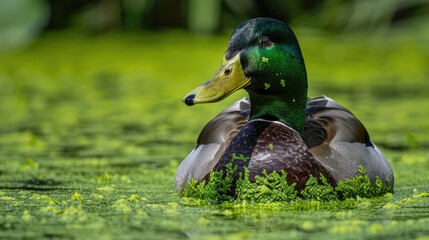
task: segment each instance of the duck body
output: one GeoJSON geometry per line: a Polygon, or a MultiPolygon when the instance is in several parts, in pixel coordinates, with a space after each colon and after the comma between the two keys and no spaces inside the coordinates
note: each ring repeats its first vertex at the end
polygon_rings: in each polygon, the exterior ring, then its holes
{"type": "Polygon", "coordinates": [[[295,183],[297,190],[303,189],[310,176],[319,178],[322,174],[333,187],[339,182],[359,175],[359,167],[363,166],[372,183],[379,178],[393,187],[393,173],[386,158],[371,140],[367,131],[363,125],[351,112],[328,97],[307,99],[307,79],[304,62],[297,40],[291,29],[281,21],[267,18],[256,18],[242,23],[233,33],[221,65],[214,77],[185,96],[183,100],[187,105],[219,101],[241,88],[249,93],[250,100],[242,99],[231,105],[206,124],[199,136],[196,148],[181,162],[176,175],[176,187],[178,191],[186,187],[188,182],[192,179],[203,181],[207,180],[211,171],[224,171],[229,163],[238,167],[234,175],[235,180],[243,172],[245,167],[249,170],[249,179],[254,182],[256,176],[262,176],[265,172],[286,171],[288,184],[295,183]]]}
{"type": "Polygon", "coordinates": [[[393,190],[394,180],[393,173],[386,158],[370,139],[368,133],[360,121],[346,109],[328,97],[325,96],[307,100],[304,135],[300,136],[297,132],[288,126],[276,121],[258,120],[249,121],[250,111],[250,102],[246,99],[242,99],[234,103],[219,114],[204,127],[198,139],[197,146],[182,162],[177,172],[176,179],[176,188],[179,192],[192,178],[201,181],[207,180],[211,171],[223,171],[228,163],[238,166],[235,178],[244,171],[243,166],[249,169],[250,180],[254,180],[255,176],[262,176],[264,170],[268,173],[275,171],[282,170],[288,173],[288,184],[296,183],[298,189],[303,189],[310,176],[318,176],[323,175],[333,187],[337,183],[360,175],[359,170],[360,165],[364,167],[368,176],[373,183],[378,176],[383,182],[388,182],[393,190]]]}

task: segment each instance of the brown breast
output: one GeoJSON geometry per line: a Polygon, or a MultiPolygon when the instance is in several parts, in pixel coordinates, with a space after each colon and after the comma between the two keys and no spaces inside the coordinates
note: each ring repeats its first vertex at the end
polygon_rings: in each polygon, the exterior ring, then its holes
{"type": "Polygon", "coordinates": [[[254,181],[256,176],[262,176],[264,170],[268,173],[284,170],[287,174],[287,178],[288,184],[296,183],[297,190],[305,189],[305,184],[311,176],[318,177],[323,174],[330,184],[335,185],[336,183],[332,176],[322,165],[317,162],[308,150],[308,148],[301,137],[296,131],[282,123],[263,120],[254,120],[247,123],[233,139],[225,151],[220,160],[214,169],[217,171],[225,171],[226,165],[230,163],[237,166],[238,168],[234,175],[235,180],[239,177],[240,173],[244,173],[244,167],[248,167],[250,180],[254,181]]]}

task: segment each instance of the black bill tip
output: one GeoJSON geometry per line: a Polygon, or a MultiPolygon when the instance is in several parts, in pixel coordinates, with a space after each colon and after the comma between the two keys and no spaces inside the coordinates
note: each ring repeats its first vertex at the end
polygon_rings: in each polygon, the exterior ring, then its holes
{"type": "Polygon", "coordinates": [[[193,101],[196,95],[195,94],[191,94],[191,95],[186,96],[184,100],[184,103],[189,106],[195,105],[194,104],[194,102],[193,101]]]}

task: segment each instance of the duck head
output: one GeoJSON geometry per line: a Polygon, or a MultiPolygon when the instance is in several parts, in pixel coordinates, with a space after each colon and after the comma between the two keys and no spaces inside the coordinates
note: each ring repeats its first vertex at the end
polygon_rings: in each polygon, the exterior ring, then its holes
{"type": "Polygon", "coordinates": [[[243,22],[234,30],[223,58],[221,65],[212,78],[186,95],[183,99],[184,104],[190,105],[220,101],[240,89],[244,89],[249,93],[251,105],[251,119],[259,118],[282,121],[299,131],[303,129],[303,125],[307,95],[307,79],[305,65],[298,42],[292,30],[283,22],[275,19],[265,18],[255,18],[243,22]],[[299,119],[298,125],[296,119],[291,121],[290,117],[299,119]],[[299,110],[298,114],[294,109],[299,110]]]}

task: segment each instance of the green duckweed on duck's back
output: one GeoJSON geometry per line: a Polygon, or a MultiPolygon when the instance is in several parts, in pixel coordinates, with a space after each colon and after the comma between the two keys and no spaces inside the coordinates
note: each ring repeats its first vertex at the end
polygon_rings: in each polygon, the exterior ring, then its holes
{"type": "Polygon", "coordinates": [[[198,139],[198,144],[179,166],[176,177],[176,189],[182,192],[184,196],[196,196],[224,201],[232,197],[238,200],[261,201],[289,201],[298,196],[311,199],[330,200],[346,197],[372,197],[393,191],[394,181],[392,170],[386,158],[371,140],[367,131],[363,125],[351,112],[328,97],[307,98],[307,77],[303,57],[297,40],[291,29],[284,22],[267,18],[256,18],[243,22],[233,32],[221,65],[214,77],[185,96],[183,100],[187,105],[219,101],[240,89],[244,89],[248,92],[250,99],[241,99],[220,113],[204,127],[198,139]]]}

